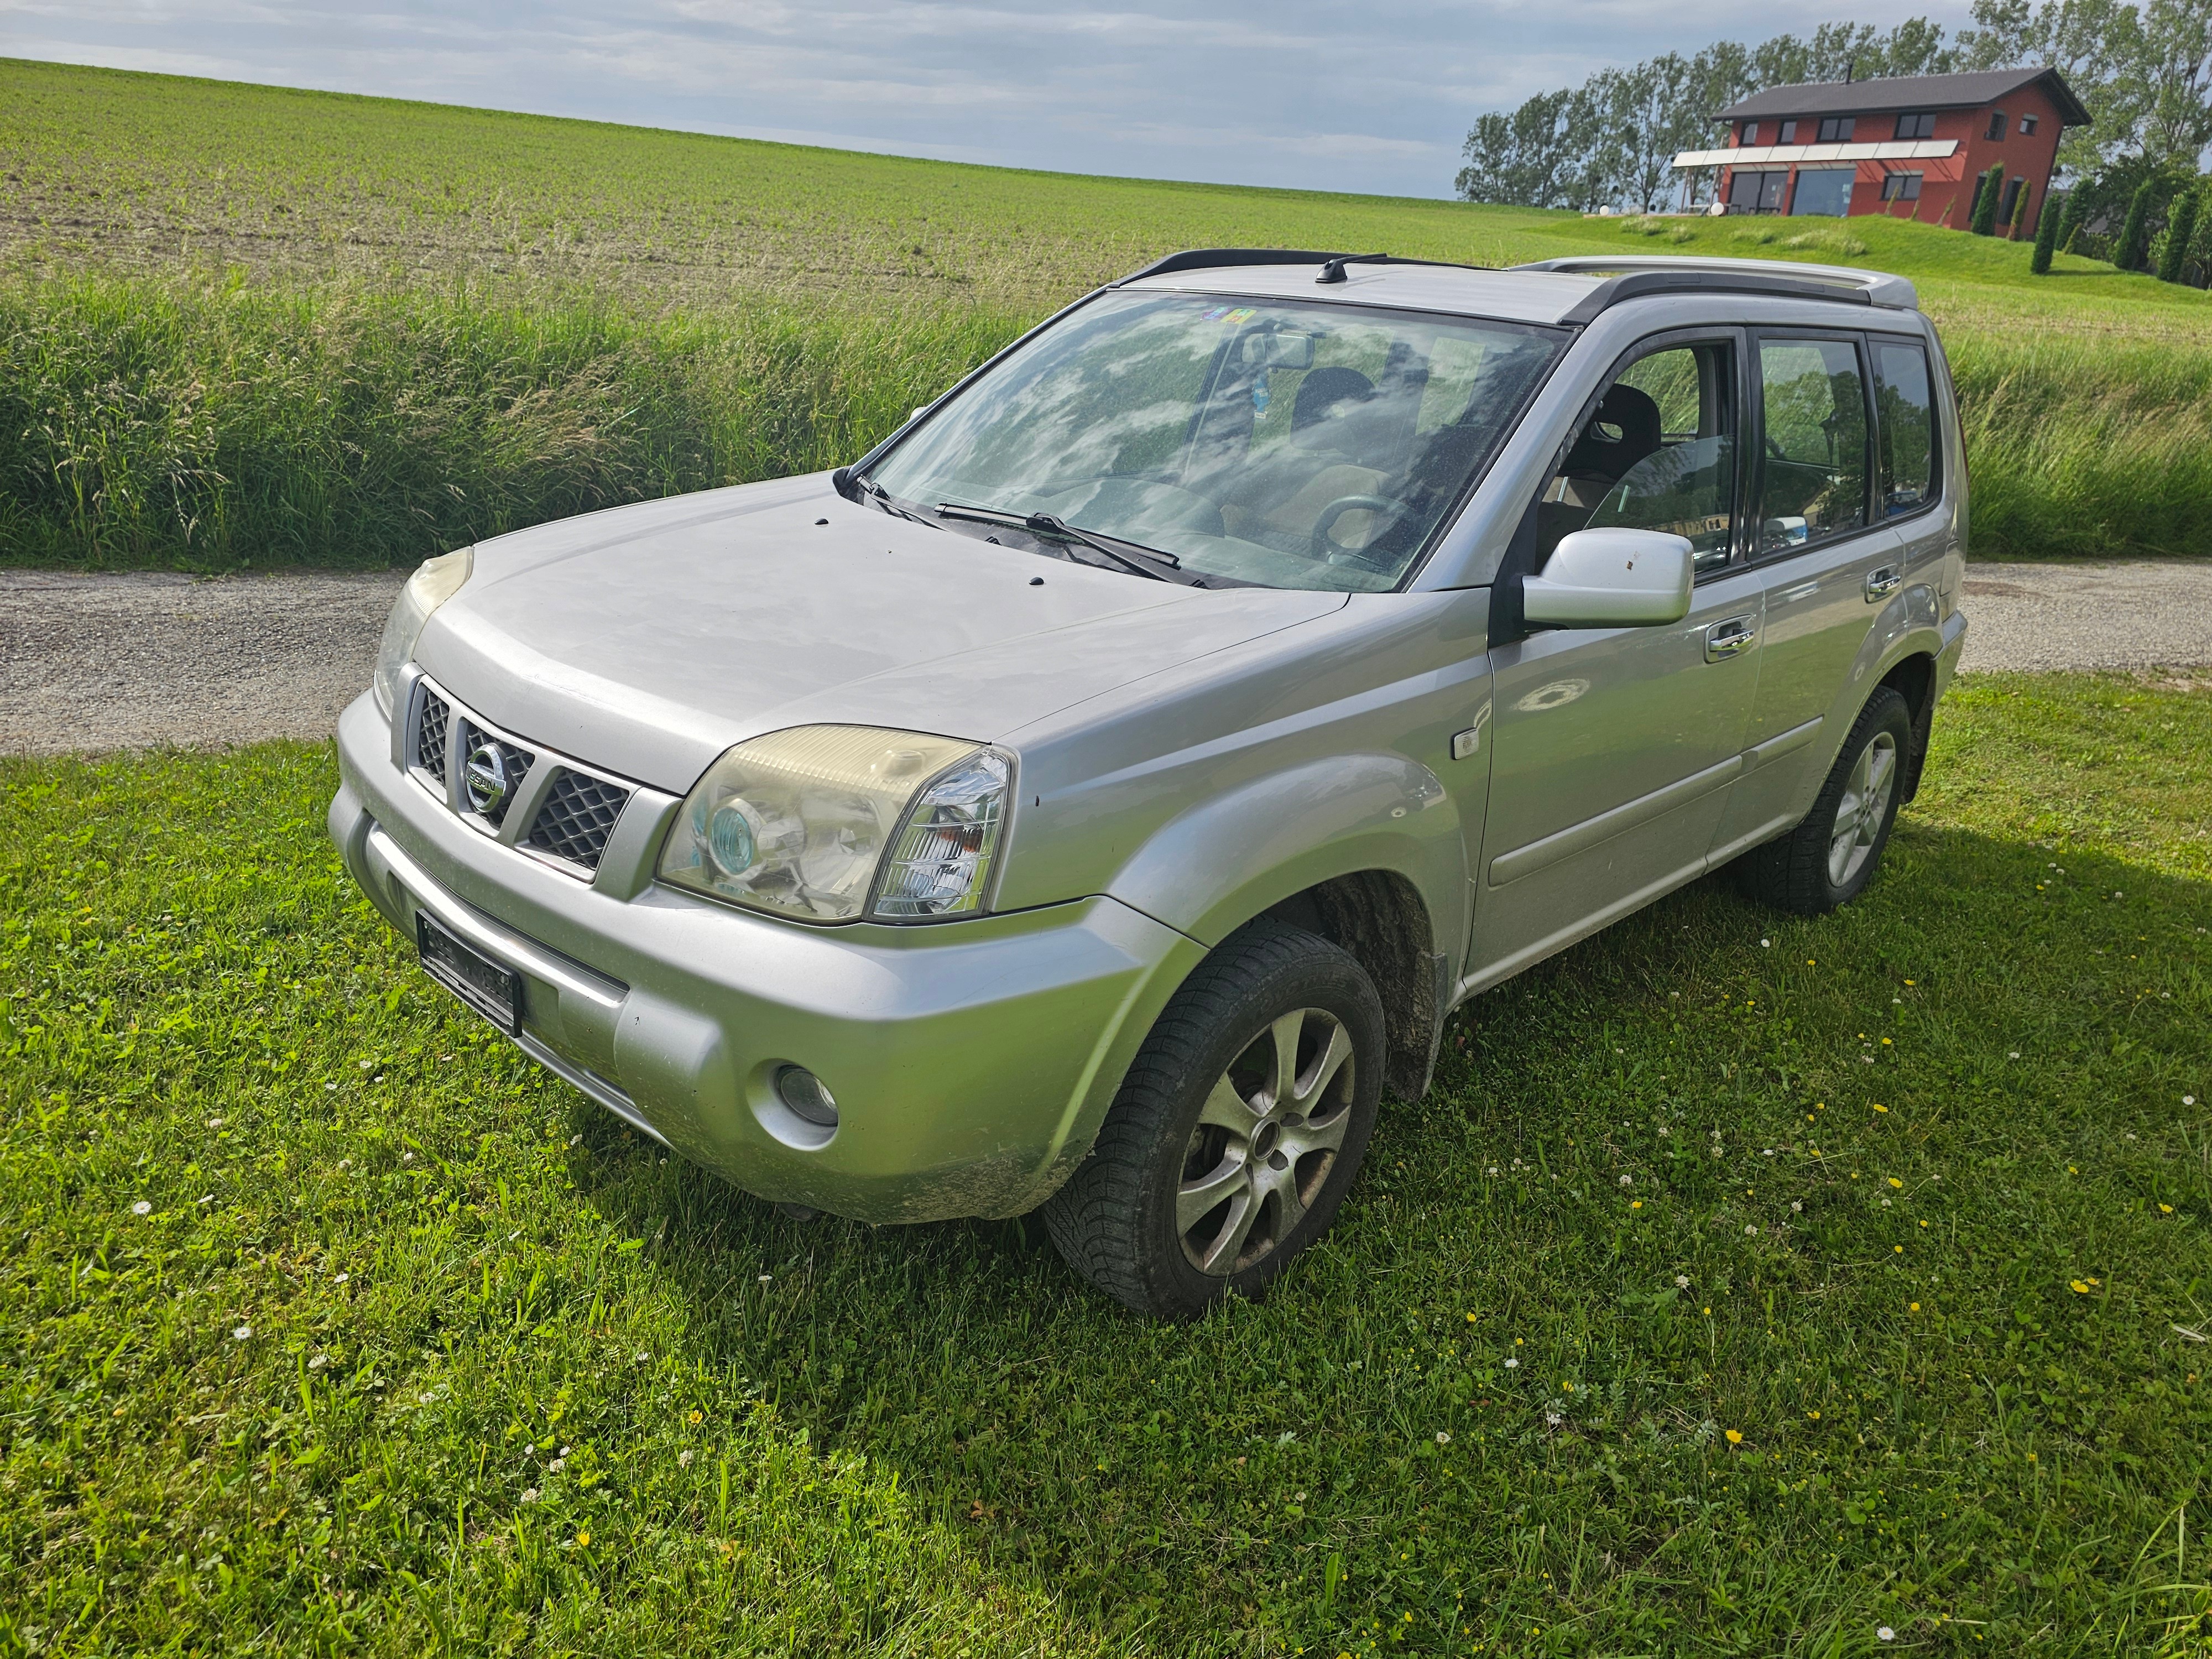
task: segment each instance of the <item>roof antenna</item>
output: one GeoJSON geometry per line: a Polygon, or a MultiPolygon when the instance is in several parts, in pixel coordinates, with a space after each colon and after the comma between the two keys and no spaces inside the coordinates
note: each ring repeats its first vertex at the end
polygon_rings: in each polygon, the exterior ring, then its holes
{"type": "Polygon", "coordinates": [[[1851,84],[1854,79],[1855,69],[1855,58],[1848,58],[1846,64],[1846,71],[1844,79],[1844,84],[1851,84]]]}
{"type": "Polygon", "coordinates": [[[1334,256],[1326,260],[1315,282],[1321,284],[1340,283],[1347,280],[1346,267],[1349,263],[1370,263],[1388,261],[1392,257],[1386,253],[1334,256]]]}

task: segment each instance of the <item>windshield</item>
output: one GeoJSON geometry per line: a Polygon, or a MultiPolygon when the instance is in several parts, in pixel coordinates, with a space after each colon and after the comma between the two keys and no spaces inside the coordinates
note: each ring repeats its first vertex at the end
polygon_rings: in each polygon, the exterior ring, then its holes
{"type": "Polygon", "coordinates": [[[1185,573],[1284,588],[1379,592],[1395,586],[1496,446],[1531,387],[1560,349],[1558,336],[1516,325],[1315,304],[1121,292],[1095,300],[998,364],[870,469],[870,480],[893,498],[930,514],[946,503],[1051,516],[1074,528],[1172,554],[1185,573]]]}

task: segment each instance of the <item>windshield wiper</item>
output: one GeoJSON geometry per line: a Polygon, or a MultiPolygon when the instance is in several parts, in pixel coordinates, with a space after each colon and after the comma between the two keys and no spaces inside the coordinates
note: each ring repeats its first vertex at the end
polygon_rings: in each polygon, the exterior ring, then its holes
{"type": "Polygon", "coordinates": [[[915,522],[936,527],[927,517],[901,504],[882,486],[872,479],[862,477],[854,480],[859,489],[885,512],[915,522]]]}
{"type": "Polygon", "coordinates": [[[1204,586],[1200,578],[1167,574],[1167,571],[1181,571],[1181,562],[1176,555],[1141,544],[1105,538],[1071,525],[1056,515],[1046,513],[1024,514],[1018,511],[941,501],[936,510],[939,517],[1005,526],[1026,530],[1030,533],[1080,544],[1106,556],[1127,571],[1152,579],[1204,586]]]}

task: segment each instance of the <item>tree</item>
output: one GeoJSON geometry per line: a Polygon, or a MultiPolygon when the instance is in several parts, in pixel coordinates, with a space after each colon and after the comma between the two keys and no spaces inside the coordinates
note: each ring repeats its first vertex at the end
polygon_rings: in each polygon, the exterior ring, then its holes
{"type": "Polygon", "coordinates": [[[2142,152],[2155,164],[2185,164],[2193,173],[2197,155],[2212,139],[2212,0],[2148,0],[2133,38],[2133,57],[2118,78],[2121,93],[2132,106],[2142,152]]]}
{"type": "Polygon", "coordinates": [[[2078,187],[2068,192],[2059,227],[2057,246],[2058,251],[2072,252],[2084,218],[2086,198],[2082,189],[2078,187]]]}
{"type": "Polygon", "coordinates": [[[1973,234],[1984,236],[1994,234],[2004,168],[2002,162],[1998,162],[1979,175],[1971,210],[1969,228],[1973,234]]]}
{"type": "Polygon", "coordinates": [[[1575,94],[1565,88],[1533,97],[1510,112],[1492,112],[1480,117],[1465,143],[1465,162],[1455,180],[1459,194],[1467,199],[1544,208],[1567,205],[1565,179],[1573,163],[1567,116],[1575,94]]]}
{"type": "Polygon", "coordinates": [[[2068,197],[2063,212],[2055,211],[2047,190],[2039,218],[2031,261],[2031,272],[2038,275],[2049,274],[2056,251],[2063,222],[2072,216],[2072,198],[2068,197]]]}
{"type": "Polygon", "coordinates": [[[2149,225],[2158,192],[2158,179],[2154,177],[2146,177],[2136,189],[2128,211],[2113,262],[2122,270],[2141,270],[2147,256],[2149,234],[2149,225]]]}
{"type": "Polygon", "coordinates": [[[2033,181],[2024,178],[2021,181],[2009,223],[2010,238],[2014,240],[2019,240],[2030,209],[2033,189],[2033,181]]]}
{"type": "Polygon", "coordinates": [[[2165,242],[2155,274],[2161,282],[2177,283],[2182,281],[2191,252],[2200,202],[2200,191],[2195,188],[2180,191],[2173,200],[2166,228],[2165,242]]]}

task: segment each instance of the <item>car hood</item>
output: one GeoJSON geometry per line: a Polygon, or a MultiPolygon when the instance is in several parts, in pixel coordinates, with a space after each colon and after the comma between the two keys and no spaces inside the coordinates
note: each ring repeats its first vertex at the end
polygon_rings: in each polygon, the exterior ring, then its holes
{"type": "Polygon", "coordinates": [[[902,520],[843,498],[823,475],[678,497],[567,520],[478,544],[469,583],[433,616],[416,646],[416,660],[459,698],[511,732],[672,793],[682,793],[728,746],[763,732],[813,722],[880,725],[986,741],[1144,677],[1342,608],[1345,594],[1251,588],[1201,590],[1074,564],[902,520]]]}

